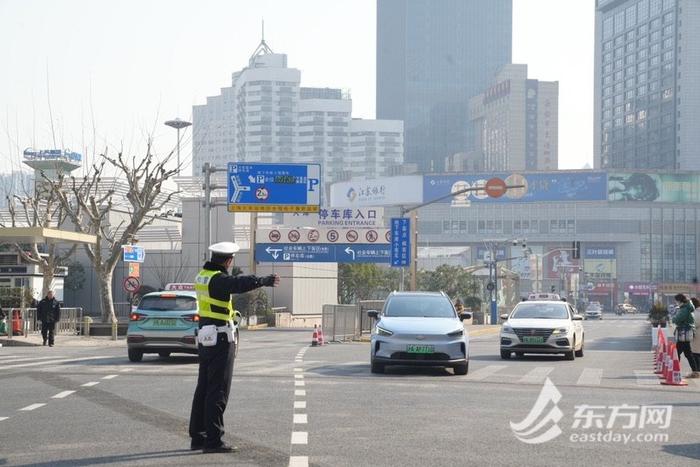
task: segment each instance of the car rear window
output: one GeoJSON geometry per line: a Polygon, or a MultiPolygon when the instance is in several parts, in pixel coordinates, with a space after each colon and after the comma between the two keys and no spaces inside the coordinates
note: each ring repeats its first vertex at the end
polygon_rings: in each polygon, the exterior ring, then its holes
{"type": "Polygon", "coordinates": [[[450,302],[447,298],[440,296],[395,296],[390,299],[385,310],[384,315],[390,317],[456,317],[455,312],[450,302]]]}
{"type": "Polygon", "coordinates": [[[138,307],[139,310],[148,311],[190,311],[197,310],[197,305],[195,297],[179,296],[170,297],[156,296],[148,296],[143,298],[138,307]]]}
{"type": "Polygon", "coordinates": [[[523,302],[518,304],[510,319],[566,319],[569,317],[566,304],[560,303],[531,303],[523,302]]]}

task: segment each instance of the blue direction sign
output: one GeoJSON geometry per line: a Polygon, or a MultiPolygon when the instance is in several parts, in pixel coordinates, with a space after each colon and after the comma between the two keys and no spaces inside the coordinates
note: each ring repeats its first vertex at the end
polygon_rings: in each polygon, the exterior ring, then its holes
{"type": "Polygon", "coordinates": [[[123,245],[123,261],[128,262],[143,263],[145,259],[145,249],[142,247],[131,245],[123,245]]]}
{"type": "Polygon", "coordinates": [[[410,230],[410,218],[391,218],[391,260],[390,262],[392,267],[401,267],[408,266],[411,261],[410,230]]]}
{"type": "Polygon", "coordinates": [[[255,253],[256,262],[275,262],[279,263],[300,262],[322,262],[345,263],[388,263],[390,254],[388,244],[287,244],[266,243],[256,244],[255,253]]]}
{"type": "Polygon", "coordinates": [[[277,164],[255,163],[228,163],[228,212],[318,212],[320,204],[320,175],[321,171],[320,164],[277,164]]]}

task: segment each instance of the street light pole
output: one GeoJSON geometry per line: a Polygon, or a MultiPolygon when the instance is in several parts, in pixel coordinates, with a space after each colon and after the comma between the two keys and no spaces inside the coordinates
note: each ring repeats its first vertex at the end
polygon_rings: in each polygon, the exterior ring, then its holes
{"type": "Polygon", "coordinates": [[[166,121],[165,125],[177,129],[177,170],[179,175],[181,166],[180,151],[180,130],[184,128],[188,127],[192,125],[192,123],[187,121],[176,118],[177,119],[166,121]]]}

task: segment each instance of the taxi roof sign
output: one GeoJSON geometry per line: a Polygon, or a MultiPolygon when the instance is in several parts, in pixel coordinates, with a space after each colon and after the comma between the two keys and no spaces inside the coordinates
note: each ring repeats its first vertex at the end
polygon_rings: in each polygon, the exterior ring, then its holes
{"type": "Polygon", "coordinates": [[[168,283],[165,287],[164,291],[193,291],[195,290],[194,283],[168,283]]]}

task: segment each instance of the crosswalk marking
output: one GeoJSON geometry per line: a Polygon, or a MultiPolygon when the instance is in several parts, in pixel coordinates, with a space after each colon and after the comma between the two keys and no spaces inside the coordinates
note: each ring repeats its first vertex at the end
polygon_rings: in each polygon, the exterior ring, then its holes
{"type": "Polygon", "coordinates": [[[18,410],[21,411],[32,411],[46,405],[45,403],[35,403],[20,409],[18,410]]]}
{"type": "Polygon", "coordinates": [[[9,419],[9,417],[0,417],[0,421],[3,421],[9,419]]]}
{"type": "Polygon", "coordinates": [[[659,379],[657,375],[651,370],[635,370],[634,372],[636,380],[636,384],[642,386],[657,386],[659,383],[659,379]]]}
{"type": "Polygon", "coordinates": [[[52,399],[61,399],[66,397],[76,392],[77,391],[71,390],[65,390],[67,391],[63,391],[53,396],[52,395],[52,399]]]}
{"type": "Polygon", "coordinates": [[[469,374],[469,379],[477,381],[481,381],[493,375],[502,369],[506,368],[506,365],[490,365],[479,369],[469,374]]]}
{"type": "Polygon", "coordinates": [[[100,383],[98,382],[93,382],[95,381],[91,382],[85,383],[80,386],[84,387],[91,387],[96,385],[100,383]]]}
{"type": "Polygon", "coordinates": [[[595,368],[584,368],[576,383],[578,385],[600,385],[603,373],[603,369],[595,368]]]}
{"type": "Polygon", "coordinates": [[[554,367],[537,367],[532,370],[523,376],[519,381],[521,383],[527,383],[532,384],[539,383],[543,383],[548,375],[554,370],[554,367]]]}
{"type": "Polygon", "coordinates": [[[18,368],[33,367],[31,366],[46,365],[64,363],[83,361],[100,359],[109,358],[109,356],[94,356],[92,357],[88,357],[72,358],[52,360],[40,361],[34,361],[29,363],[13,364],[2,367],[3,370],[18,368]]]}
{"type": "Polygon", "coordinates": [[[113,379],[117,377],[119,375],[113,374],[109,375],[107,375],[102,378],[102,379],[107,380],[113,379]]]}

